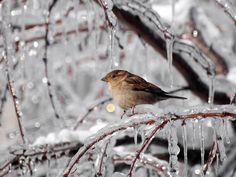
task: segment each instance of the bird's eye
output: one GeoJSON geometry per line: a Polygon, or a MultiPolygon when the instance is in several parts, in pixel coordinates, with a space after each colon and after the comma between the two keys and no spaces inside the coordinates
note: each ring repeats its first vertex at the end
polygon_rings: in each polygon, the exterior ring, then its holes
{"type": "Polygon", "coordinates": [[[112,75],[112,78],[115,78],[115,75],[112,75]]]}

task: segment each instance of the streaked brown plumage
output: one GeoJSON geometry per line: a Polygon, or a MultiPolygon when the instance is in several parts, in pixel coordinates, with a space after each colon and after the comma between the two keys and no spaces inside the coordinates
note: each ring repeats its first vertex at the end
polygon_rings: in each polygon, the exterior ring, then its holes
{"type": "Polygon", "coordinates": [[[144,104],[153,104],[159,101],[164,100],[171,98],[180,99],[185,99],[187,98],[176,96],[170,95],[166,92],[161,89],[157,86],[153,84],[148,82],[139,76],[124,70],[114,70],[110,72],[107,75],[101,79],[104,81],[108,83],[108,85],[109,91],[114,99],[119,105],[119,106],[125,110],[129,108],[133,108],[137,105],[144,104]]]}

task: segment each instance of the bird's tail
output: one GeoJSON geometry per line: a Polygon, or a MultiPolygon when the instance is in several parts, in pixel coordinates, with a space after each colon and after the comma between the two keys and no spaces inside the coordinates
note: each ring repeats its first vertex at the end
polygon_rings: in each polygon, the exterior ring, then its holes
{"type": "Polygon", "coordinates": [[[173,95],[166,95],[166,97],[176,99],[187,99],[187,98],[173,95]]]}

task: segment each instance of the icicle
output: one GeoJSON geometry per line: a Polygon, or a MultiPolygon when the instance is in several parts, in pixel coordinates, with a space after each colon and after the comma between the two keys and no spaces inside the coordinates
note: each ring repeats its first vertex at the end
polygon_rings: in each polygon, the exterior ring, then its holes
{"type": "Polygon", "coordinates": [[[201,157],[201,165],[202,169],[201,173],[201,177],[205,176],[204,175],[203,171],[204,163],[205,150],[204,137],[203,122],[202,120],[200,123],[200,128],[199,126],[200,130],[200,143],[201,157]]]}
{"type": "Polygon", "coordinates": [[[193,137],[192,141],[193,139],[192,146],[194,147],[192,147],[194,151],[195,149],[196,135],[195,121],[192,122],[193,133],[193,137]]]}
{"type": "Polygon", "coordinates": [[[171,28],[173,29],[175,21],[175,6],[176,0],[171,0],[171,4],[172,16],[171,28]]]}
{"type": "Polygon", "coordinates": [[[210,75],[209,78],[210,79],[209,90],[208,102],[211,106],[214,102],[214,76],[210,75]]]}
{"type": "Polygon", "coordinates": [[[47,171],[46,176],[49,177],[51,176],[50,171],[51,171],[50,158],[47,160],[47,171]]]}
{"type": "Polygon", "coordinates": [[[180,150],[178,146],[178,140],[176,132],[176,129],[173,122],[171,122],[170,125],[168,141],[168,150],[170,155],[169,159],[170,169],[169,171],[171,176],[173,177],[177,176],[178,172],[178,159],[177,155],[179,154],[180,150]]]}
{"type": "Polygon", "coordinates": [[[182,127],[182,135],[184,150],[184,177],[187,177],[188,171],[188,160],[187,153],[188,149],[187,144],[187,134],[186,127],[186,123],[184,123],[184,125],[182,127]]]}
{"type": "Polygon", "coordinates": [[[173,59],[173,46],[174,40],[175,39],[171,38],[172,39],[166,38],[166,48],[167,54],[168,64],[169,70],[170,82],[170,86],[172,89],[173,85],[173,70],[172,72],[173,66],[172,67],[173,59]]]}
{"type": "Polygon", "coordinates": [[[227,144],[230,144],[231,142],[229,135],[228,128],[228,124],[227,120],[223,120],[224,131],[225,135],[225,140],[227,144]]]}
{"type": "Polygon", "coordinates": [[[226,155],[224,143],[224,138],[222,136],[224,133],[224,128],[222,122],[222,120],[215,120],[215,125],[214,127],[216,135],[217,145],[220,157],[221,162],[222,162],[226,159],[226,155]]]}
{"type": "Polygon", "coordinates": [[[109,51],[110,55],[110,62],[111,60],[110,65],[110,69],[113,69],[118,67],[119,66],[119,62],[116,60],[118,60],[116,56],[115,55],[115,49],[116,51],[115,47],[118,46],[114,44],[116,44],[115,39],[115,33],[116,33],[115,29],[112,29],[111,27],[110,32],[109,38],[110,42],[110,53],[109,51]]]}
{"type": "Polygon", "coordinates": [[[134,139],[135,149],[137,149],[138,143],[138,128],[136,127],[134,127],[134,139]]]}
{"type": "Polygon", "coordinates": [[[218,176],[219,162],[219,153],[216,153],[216,165],[215,169],[216,173],[216,176],[218,176]]]}

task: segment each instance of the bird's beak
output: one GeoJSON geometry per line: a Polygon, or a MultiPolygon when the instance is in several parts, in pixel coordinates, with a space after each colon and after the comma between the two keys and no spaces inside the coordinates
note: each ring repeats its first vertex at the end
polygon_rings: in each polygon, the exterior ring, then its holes
{"type": "Polygon", "coordinates": [[[105,82],[107,82],[107,78],[105,77],[104,76],[101,80],[105,82]]]}

